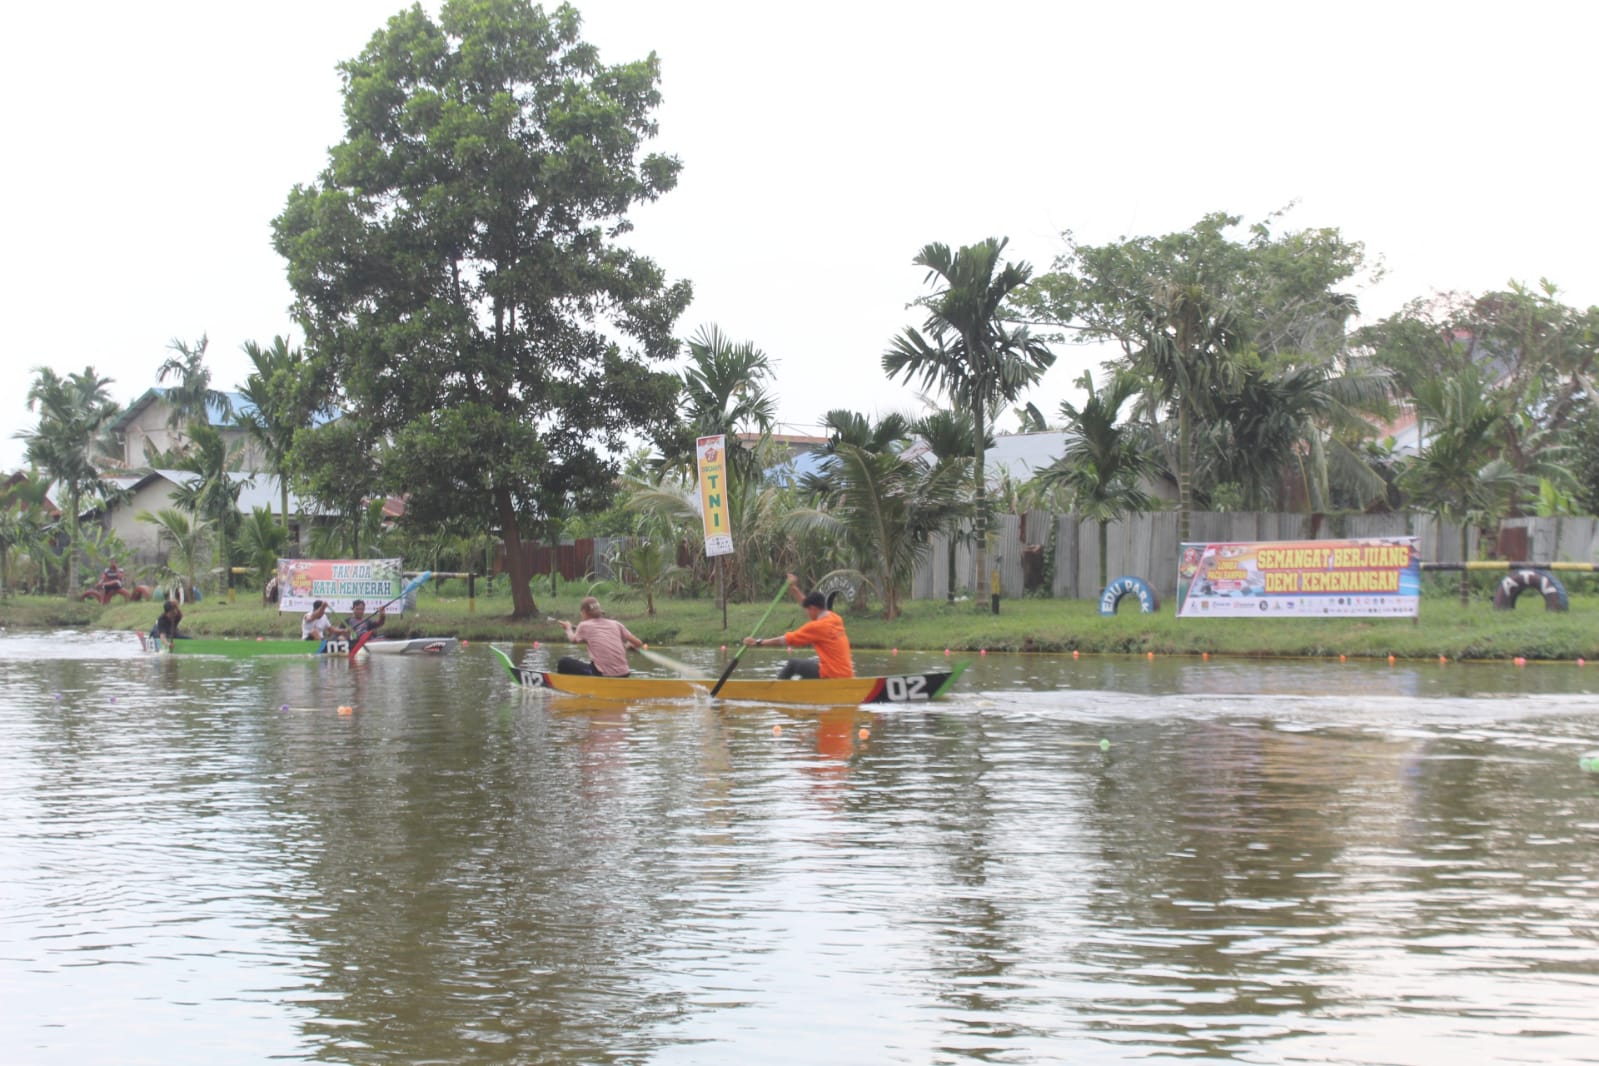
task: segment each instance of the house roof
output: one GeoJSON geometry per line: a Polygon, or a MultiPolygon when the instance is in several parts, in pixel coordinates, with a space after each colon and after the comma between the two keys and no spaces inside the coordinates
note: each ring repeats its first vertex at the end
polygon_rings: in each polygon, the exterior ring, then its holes
{"type": "MultiPolygon", "coordinates": [[[[171,390],[166,387],[154,387],[147,390],[132,402],[112,424],[112,429],[120,433],[141,413],[156,401],[164,401],[171,390]]],[[[233,419],[225,413],[219,404],[208,401],[206,408],[208,423],[217,428],[235,428],[233,419]]],[[[240,392],[223,392],[231,406],[234,415],[249,413],[256,410],[255,405],[240,392]]]]}
{"type": "MultiPolygon", "coordinates": [[[[238,500],[238,509],[241,514],[249,514],[257,507],[265,508],[274,515],[280,515],[282,499],[277,476],[271,474],[230,472],[228,477],[236,483],[242,483],[238,500]]],[[[134,489],[141,488],[155,480],[166,480],[174,485],[187,487],[199,479],[199,475],[189,471],[165,469],[153,471],[135,479],[134,489]]],[[[303,499],[291,490],[289,497],[290,512],[311,515],[321,515],[329,513],[308,499],[303,499]]]]}
{"type": "MultiPolygon", "coordinates": [[[[231,406],[232,415],[227,415],[219,404],[207,401],[207,423],[218,429],[237,429],[235,417],[250,414],[257,410],[256,405],[240,392],[226,390],[223,394],[231,406]]],[[[156,401],[164,401],[171,390],[167,387],[154,387],[147,390],[130,404],[112,424],[113,431],[123,432],[140,413],[156,401]]],[[[312,415],[312,425],[320,426],[336,419],[336,414],[324,411],[312,415]]]]}

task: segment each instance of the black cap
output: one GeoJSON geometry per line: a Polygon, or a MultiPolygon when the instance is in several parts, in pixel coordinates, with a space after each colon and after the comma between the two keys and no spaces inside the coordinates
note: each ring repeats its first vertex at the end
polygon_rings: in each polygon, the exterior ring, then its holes
{"type": "Polygon", "coordinates": [[[826,601],[825,597],[821,592],[813,591],[806,595],[801,602],[803,607],[810,608],[826,609],[826,601]]]}

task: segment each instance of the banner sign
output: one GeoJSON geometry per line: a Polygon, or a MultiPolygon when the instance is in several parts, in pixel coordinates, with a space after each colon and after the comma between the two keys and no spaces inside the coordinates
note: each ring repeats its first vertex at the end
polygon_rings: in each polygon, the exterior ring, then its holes
{"type": "Polygon", "coordinates": [[[1226,617],[1416,617],[1419,611],[1420,563],[1416,536],[1366,539],[1231,543],[1183,543],[1179,563],[1177,616],[1181,618],[1226,617]]]}
{"type": "MultiPolygon", "coordinates": [[[[280,612],[308,612],[317,598],[326,601],[333,612],[347,613],[353,600],[361,599],[373,610],[399,595],[405,584],[401,559],[340,560],[279,559],[277,575],[280,612]]],[[[400,614],[406,604],[402,601],[389,606],[388,613],[400,614]]]]}
{"type": "Polygon", "coordinates": [[[698,437],[696,448],[704,529],[705,555],[709,557],[733,554],[734,550],[731,533],[727,495],[725,435],[698,437]]]}

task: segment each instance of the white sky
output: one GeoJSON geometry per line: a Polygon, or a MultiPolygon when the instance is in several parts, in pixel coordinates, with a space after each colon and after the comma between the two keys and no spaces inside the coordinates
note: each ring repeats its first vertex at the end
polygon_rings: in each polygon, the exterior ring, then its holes
{"type": "MultiPolygon", "coordinates": [[[[927,290],[910,258],[930,240],[955,245],[1008,235],[1010,256],[1047,270],[1068,228],[1087,244],[1185,229],[1211,210],[1259,218],[1295,200],[1289,226],[1335,225],[1387,264],[1388,279],[1358,294],[1368,318],[1438,290],[1482,291],[1515,280],[1553,279],[1573,305],[1599,304],[1599,224],[1589,150],[1593,103],[1591,49],[1599,34],[1599,5],[1393,2],[1339,4],[862,0],[781,5],[737,0],[585,0],[585,35],[612,64],[659,53],[664,97],[655,149],[678,154],[685,166],[678,189],[637,213],[633,243],[696,288],[680,337],[709,322],[764,349],[776,364],[780,417],[792,431],[811,432],[827,409],[916,411],[912,390],[885,381],[877,361],[893,334],[922,317],[905,306],[927,290]]],[[[90,1],[74,5],[24,4],[8,13],[11,50],[0,71],[11,160],[0,172],[4,251],[0,295],[9,339],[0,370],[0,469],[20,465],[32,368],[47,364],[63,374],[93,364],[125,404],[153,385],[169,340],[210,334],[209,363],[218,387],[235,388],[249,371],[241,343],[297,333],[286,311],[290,296],[268,228],[293,183],[313,181],[342,132],[337,61],[355,56],[400,0],[289,0],[243,6],[206,0],[90,1]]],[[[1053,419],[1082,369],[1101,357],[1070,350],[1028,398],[1053,419]]]]}

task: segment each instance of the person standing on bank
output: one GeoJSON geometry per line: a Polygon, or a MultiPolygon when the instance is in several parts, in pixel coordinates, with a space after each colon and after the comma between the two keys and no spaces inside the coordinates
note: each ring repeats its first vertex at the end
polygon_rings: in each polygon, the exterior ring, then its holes
{"type": "Polygon", "coordinates": [[[588,596],[580,602],[581,621],[575,626],[561,620],[568,642],[586,643],[592,662],[572,657],[560,657],[557,666],[557,673],[615,677],[624,677],[630,674],[627,650],[643,648],[643,643],[620,622],[606,618],[598,600],[588,596]]]}
{"type": "Polygon", "coordinates": [[[797,577],[791,572],[788,576],[790,592],[805,610],[809,620],[797,629],[778,637],[766,638],[745,637],[743,643],[747,646],[783,646],[792,647],[815,646],[818,658],[790,659],[785,661],[778,674],[779,679],[800,678],[850,678],[854,676],[851,649],[842,618],[827,608],[826,599],[819,591],[801,595],[797,577]]]}

